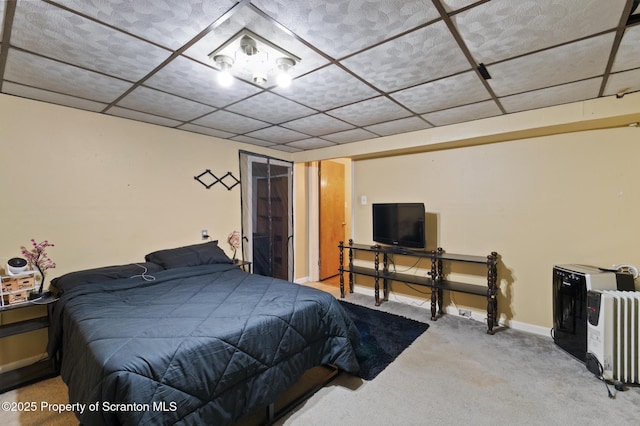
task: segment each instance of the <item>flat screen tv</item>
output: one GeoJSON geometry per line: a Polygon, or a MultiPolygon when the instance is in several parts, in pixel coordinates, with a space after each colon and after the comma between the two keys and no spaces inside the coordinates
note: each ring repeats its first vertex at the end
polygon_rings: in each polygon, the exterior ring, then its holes
{"type": "Polygon", "coordinates": [[[424,203],[377,203],[372,205],[373,215],[373,240],[377,243],[407,248],[425,248],[425,208],[424,203]]]}

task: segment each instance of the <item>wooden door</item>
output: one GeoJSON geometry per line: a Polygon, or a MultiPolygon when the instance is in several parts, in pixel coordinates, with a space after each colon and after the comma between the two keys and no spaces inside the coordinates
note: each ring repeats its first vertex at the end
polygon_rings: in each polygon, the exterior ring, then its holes
{"type": "Polygon", "coordinates": [[[338,243],[345,238],[345,172],[343,164],[331,161],[321,161],[319,167],[320,182],[319,197],[319,278],[323,280],[338,275],[339,261],[338,243]]]}

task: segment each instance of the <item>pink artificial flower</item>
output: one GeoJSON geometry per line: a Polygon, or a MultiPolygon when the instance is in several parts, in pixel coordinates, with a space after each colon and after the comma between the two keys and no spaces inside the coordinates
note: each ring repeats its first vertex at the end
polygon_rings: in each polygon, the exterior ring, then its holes
{"type": "Polygon", "coordinates": [[[241,236],[239,232],[237,231],[232,231],[234,232],[230,233],[227,240],[229,244],[234,251],[241,247],[241,236]]]}
{"type": "Polygon", "coordinates": [[[34,239],[30,239],[33,247],[29,252],[24,246],[20,249],[22,254],[30,265],[38,269],[43,275],[46,270],[55,268],[57,266],[48,255],[45,250],[49,247],[54,247],[55,245],[45,240],[38,244],[34,239]]]}

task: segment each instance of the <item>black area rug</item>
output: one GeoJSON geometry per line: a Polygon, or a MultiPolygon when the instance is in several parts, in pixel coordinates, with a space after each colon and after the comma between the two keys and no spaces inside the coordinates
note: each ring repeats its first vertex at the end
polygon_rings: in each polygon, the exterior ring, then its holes
{"type": "Polygon", "coordinates": [[[430,325],[418,321],[381,311],[346,302],[340,301],[341,304],[353,320],[361,336],[361,341],[356,350],[356,356],[360,365],[359,377],[365,380],[372,380],[402,353],[413,341],[427,330],[430,325]]]}

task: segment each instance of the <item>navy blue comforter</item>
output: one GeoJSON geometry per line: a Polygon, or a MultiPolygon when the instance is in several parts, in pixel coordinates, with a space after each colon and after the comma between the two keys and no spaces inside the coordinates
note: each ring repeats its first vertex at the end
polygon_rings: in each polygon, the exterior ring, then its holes
{"type": "Polygon", "coordinates": [[[334,297],[322,291],[281,280],[246,273],[231,265],[208,265],[195,267],[171,269],[155,273],[155,281],[146,281],[141,278],[120,279],[72,288],[64,293],[54,308],[50,333],[49,355],[61,358],[60,373],[69,390],[70,403],[77,403],[76,416],[85,425],[114,424],[199,424],[220,425],[233,423],[242,416],[273,401],[309,368],[330,363],[350,373],[356,373],[359,367],[353,349],[359,337],[355,326],[334,297]]]}

